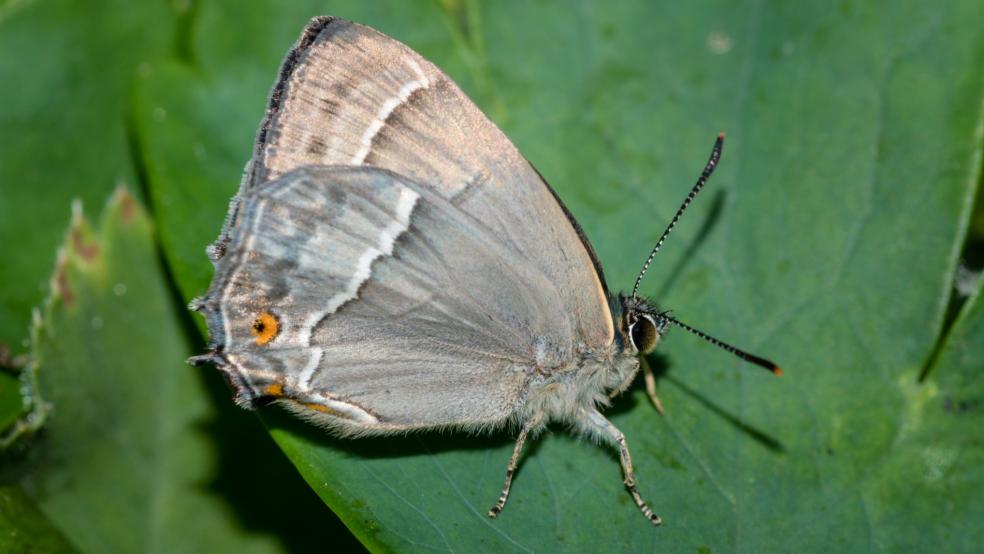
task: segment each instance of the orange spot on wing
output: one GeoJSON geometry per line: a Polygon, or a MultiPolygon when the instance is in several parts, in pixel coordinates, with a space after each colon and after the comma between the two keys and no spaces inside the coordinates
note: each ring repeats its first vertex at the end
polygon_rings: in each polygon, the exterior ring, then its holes
{"type": "Polygon", "coordinates": [[[257,344],[262,346],[273,340],[279,333],[279,321],[276,316],[268,312],[262,312],[256,317],[251,326],[251,332],[255,338],[257,344]]]}
{"type": "Polygon", "coordinates": [[[283,386],[277,382],[273,384],[269,385],[263,389],[263,394],[268,396],[277,397],[283,397],[283,386]]]}
{"type": "Polygon", "coordinates": [[[301,405],[312,410],[343,418],[347,417],[343,414],[324,405],[316,403],[306,402],[301,405]]]}

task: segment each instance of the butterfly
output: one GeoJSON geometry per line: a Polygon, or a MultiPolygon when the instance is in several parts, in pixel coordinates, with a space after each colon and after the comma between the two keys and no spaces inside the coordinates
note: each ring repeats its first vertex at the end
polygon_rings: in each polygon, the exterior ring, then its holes
{"type": "MultiPolygon", "coordinates": [[[[598,259],[577,222],[535,168],[443,72],[408,47],[368,27],[328,16],[312,20],[283,62],[238,194],[233,198],[221,235],[207,250],[216,270],[209,290],[190,307],[205,314],[210,337],[209,351],[189,361],[215,365],[231,383],[237,404],[250,409],[274,401],[341,437],[399,434],[417,430],[450,429],[472,432],[508,428],[518,432],[501,495],[487,514],[495,518],[505,506],[525,442],[551,422],[561,422],[618,450],[626,487],[640,511],[653,525],[662,522],[639,493],[626,438],[601,412],[640,372],[640,356],[652,351],[670,326],[682,328],[779,375],[776,364],[725,344],[677,320],[637,295],[643,276],[671,230],[718,165],[725,136],[719,135],[701,176],[646,260],[630,294],[610,294],[598,259]]],[[[643,365],[648,391],[658,406],[649,366],[643,365]]]]}

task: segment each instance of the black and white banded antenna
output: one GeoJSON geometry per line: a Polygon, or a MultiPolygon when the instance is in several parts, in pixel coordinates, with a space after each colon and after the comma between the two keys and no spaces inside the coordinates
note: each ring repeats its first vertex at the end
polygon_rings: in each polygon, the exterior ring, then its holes
{"type": "Polygon", "coordinates": [[[720,160],[725,135],[722,131],[718,135],[707,163],[696,183],[692,188],[652,250],[642,267],[632,291],[632,297],[637,297],[638,289],[654,258],[664,242],[690,204],[707,182],[720,160]]]}
{"type": "MultiPolygon", "coordinates": [[[[655,256],[665,240],[690,204],[705,185],[717,166],[721,156],[725,135],[722,131],[718,136],[715,142],[709,158],[701,174],[647,258],[637,278],[632,291],[632,297],[637,297],[638,289],[655,256]]],[[[780,367],[776,364],[766,359],[750,353],[722,341],[682,322],[665,313],[659,316],[665,321],[689,332],[718,347],[723,349],[748,362],[763,368],[778,376],[782,374],[780,367]]]]}
{"type": "Polygon", "coordinates": [[[766,359],[750,353],[713,337],[674,318],[665,313],[660,316],[665,321],[683,329],[693,334],[718,347],[723,349],[748,362],[754,364],[767,370],[778,376],[782,375],[782,369],[776,364],[766,359]]]}

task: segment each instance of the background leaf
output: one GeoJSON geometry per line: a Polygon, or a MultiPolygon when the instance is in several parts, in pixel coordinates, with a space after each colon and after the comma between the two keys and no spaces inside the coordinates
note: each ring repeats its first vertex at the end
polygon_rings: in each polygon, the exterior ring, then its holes
{"type": "Polygon", "coordinates": [[[188,3],[156,1],[134,3],[115,0],[81,3],[70,0],[8,1],[0,6],[0,84],[0,184],[0,236],[18,246],[6,249],[0,268],[0,341],[11,345],[15,352],[27,351],[31,310],[45,298],[55,251],[69,220],[69,200],[80,197],[87,205],[100,205],[119,181],[134,182],[136,176],[125,123],[128,93],[138,66],[175,49],[178,20],[188,3]]]}
{"type": "Polygon", "coordinates": [[[196,66],[175,63],[156,66],[142,84],[135,115],[168,261],[186,299],[204,292],[211,271],[201,251],[214,237],[236,186],[278,62],[308,17],[325,12],[364,22],[406,42],[443,68],[467,90],[554,185],[594,242],[613,288],[629,287],[639,263],[695,177],[718,130],[730,133],[723,161],[710,189],[662,253],[644,288],[688,323],[782,362],[787,377],[774,380],[679,332],[666,340],[656,361],[667,417],[657,418],[636,389],[610,413],[633,447],[641,488],[667,523],[659,530],[650,529],[628,501],[612,454],[556,432],[528,452],[505,515],[491,523],[483,514],[496,496],[511,445],[508,437],[419,436],[341,442],[268,410],[273,435],[310,484],[363,541],[378,549],[589,550],[793,551],[804,550],[971,550],[980,540],[981,507],[970,491],[980,478],[981,443],[967,437],[983,407],[971,401],[960,419],[949,415],[966,372],[948,361],[959,344],[980,359],[980,341],[951,339],[926,381],[918,381],[944,329],[952,282],[980,175],[984,52],[984,4],[969,0],[936,5],[914,2],[841,3],[717,2],[670,4],[473,3],[256,5],[250,11],[216,0],[202,4],[190,43],[196,66]]]}
{"type": "MultiPolygon", "coordinates": [[[[69,219],[69,200],[78,198],[90,205],[99,205],[119,182],[134,182],[138,172],[133,163],[126,107],[135,71],[151,59],[180,52],[181,22],[187,20],[189,3],[157,0],[135,4],[114,0],[81,3],[68,0],[0,2],[0,84],[0,191],[0,238],[18,247],[6,249],[0,269],[0,352],[9,347],[15,357],[28,351],[31,310],[45,298],[55,252],[69,219]]],[[[10,433],[12,424],[33,428],[33,423],[25,424],[31,405],[20,400],[20,384],[13,373],[3,371],[0,375],[0,428],[10,433]]]]}
{"type": "Polygon", "coordinates": [[[7,554],[37,554],[72,553],[77,552],[40,511],[34,503],[21,489],[16,487],[0,486],[0,549],[7,554]]]}
{"type": "MultiPolygon", "coordinates": [[[[262,553],[304,549],[320,542],[319,531],[330,530],[333,518],[306,488],[293,487],[292,470],[268,461],[272,443],[257,430],[250,415],[214,402],[215,380],[204,381],[183,359],[193,351],[182,324],[188,313],[174,302],[153,243],[152,224],[133,196],[121,187],[113,196],[97,229],[91,229],[78,208],[52,280],[55,288],[36,331],[34,361],[43,396],[51,408],[42,435],[5,458],[3,481],[13,481],[17,471],[15,456],[21,456],[18,482],[52,523],[83,552],[217,552],[262,553]]],[[[59,537],[19,519],[9,525],[32,540],[35,550],[59,537]]]]}
{"type": "Polygon", "coordinates": [[[877,508],[872,514],[874,525],[885,530],[880,539],[881,546],[887,550],[902,551],[919,549],[925,544],[944,544],[951,550],[971,552],[977,549],[984,534],[975,522],[984,510],[984,499],[977,493],[984,484],[984,445],[979,432],[984,424],[984,382],[981,372],[981,355],[984,350],[984,295],[979,288],[974,297],[970,299],[947,337],[926,381],[917,386],[911,384],[905,389],[910,401],[906,413],[901,416],[897,446],[873,468],[867,495],[880,501],[871,503],[877,508]],[[931,523],[918,529],[901,524],[907,517],[931,523]]]}

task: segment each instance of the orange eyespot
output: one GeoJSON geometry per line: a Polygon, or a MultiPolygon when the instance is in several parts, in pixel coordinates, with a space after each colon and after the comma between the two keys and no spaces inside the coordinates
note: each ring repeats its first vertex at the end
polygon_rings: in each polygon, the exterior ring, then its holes
{"type": "Polygon", "coordinates": [[[312,410],[320,412],[334,416],[347,419],[347,416],[325,405],[311,402],[304,402],[299,405],[312,410]]]}
{"type": "Polygon", "coordinates": [[[251,332],[255,338],[257,344],[262,346],[273,340],[279,334],[279,322],[275,315],[268,312],[261,312],[253,322],[251,328],[251,332]]]}

